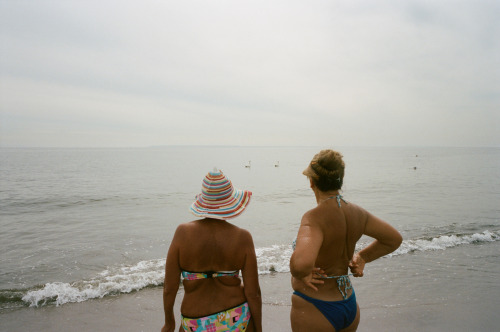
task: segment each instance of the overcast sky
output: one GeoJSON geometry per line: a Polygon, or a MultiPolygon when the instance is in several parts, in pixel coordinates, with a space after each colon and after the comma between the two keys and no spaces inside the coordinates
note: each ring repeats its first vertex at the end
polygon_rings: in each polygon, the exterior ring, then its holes
{"type": "Polygon", "coordinates": [[[379,1],[292,0],[168,1],[92,1],[0,0],[0,113],[0,147],[104,147],[178,145],[278,145],[369,146],[500,146],[500,1],[413,1],[409,0],[379,1]]]}

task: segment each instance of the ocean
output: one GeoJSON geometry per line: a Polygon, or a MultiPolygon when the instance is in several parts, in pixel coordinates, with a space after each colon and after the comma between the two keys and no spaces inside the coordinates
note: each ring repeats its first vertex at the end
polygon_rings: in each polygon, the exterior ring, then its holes
{"type": "MultiPolygon", "coordinates": [[[[302,171],[320,147],[172,147],[90,149],[0,148],[0,317],[9,312],[51,306],[56,307],[129,293],[162,286],[166,253],[177,225],[195,219],[187,210],[200,190],[203,176],[215,167],[222,170],[238,189],[252,190],[252,200],[246,211],[231,222],[252,232],[257,253],[259,270],[263,282],[272,283],[276,275],[287,274],[292,242],[296,235],[302,214],[315,205],[314,196],[302,171]]],[[[389,308],[441,303],[445,306],[458,302],[478,304],[485,308],[481,314],[486,315],[499,306],[500,237],[500,148],[360,147],[333,147],[344,155],[346,170],[342,194],[346,200],[356,203],[395,226],[405,238],[398,251],[366,266],[366,277],[353,279],[357,294],[377,292],[377,302],[370,302],[370,295],[364,299],[363,306],[389,308]]],[[[263,294],[263,302],[276,305],[289,305],[291,289],[289,283],[271,287],[272,291],[263,294]]],[[[371,239],[363,237],[357,248],[366,246],[371,239]]]]}

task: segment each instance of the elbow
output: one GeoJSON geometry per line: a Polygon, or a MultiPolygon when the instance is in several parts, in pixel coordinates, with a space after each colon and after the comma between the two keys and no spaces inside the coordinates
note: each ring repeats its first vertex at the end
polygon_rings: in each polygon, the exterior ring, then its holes
{"type": "Polygon", "coordinates": [[[163,289],[163,296],[165,297],[169,297],[173,296],[175,299],[175,297],[177,294],[179,288],[179,284],[178,282],[173,284],[168,283],[165,281],[163,289]]]}
{"type": "Polygon", "coordinates": [[[163,292],[163,299],[164,309],[167,310],[172,310],[174,305],[176,296],[177,296],[177,292],[173,290],[168,290],[164,289],[163,292]]]}
{"type": "Polygon", "coordinates": [[[291,259],[290,264],[290,269],[291,275],[295,278],[301,279],[302,278],[307,275],[312,271],[313,267],[314,266],[310,266],[310,264],[302,264],[293,259],[291,259]]]}
{"type": "Polygon", "coordinates": [[[397,247],[398,247],[402,244],[403,240],[403,237],[402,236],[398,231],[397,236],[397,247]]]}
{"type": "Polygon", "coordinates": [[[260,287],[250,289],[246,287],[245,286],[244,291],[246,299],[251,301],[253,299],[260,299],[261,297],[261,292],[260,287]]]}
{"type": "Polygon", "coordinates": [[[386,238],[383,240],[378,240],[381,245],[385,248],[385,253],[382,255],[385,255],[389,254],[393,252],[399,248],[403,240],[402,236],[399,232],[395,231],[391,236],[386,238]]]}
{"type": "Polygon", "coordinates": [[[397,232],[391,244],[393,249],[393,251],[399,248],[402,243],[403,239],[402,235],[398,232],[397,232]]]}
{"type": "Polygon", "coordinates": [[[301,270],[299,269],[294,265],[290,264],[290,271],[291,275],[295,278],[300,278],[302,275],[301,270]]]}

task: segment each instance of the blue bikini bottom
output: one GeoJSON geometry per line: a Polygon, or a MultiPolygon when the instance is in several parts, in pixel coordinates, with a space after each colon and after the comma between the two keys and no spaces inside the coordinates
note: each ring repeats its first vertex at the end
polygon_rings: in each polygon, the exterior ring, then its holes
{"type": "Polygon", "coordinates": [[[313,304],[327,319],[337,331],[341,330],[347,327],[352,324],[356,317],[357,311],[357,307],[355,294],[354,289],[352,293],[348,299],[339,301],[324,301],[312,298],[295,290],[293,294],[298,296],[313,304]]]}

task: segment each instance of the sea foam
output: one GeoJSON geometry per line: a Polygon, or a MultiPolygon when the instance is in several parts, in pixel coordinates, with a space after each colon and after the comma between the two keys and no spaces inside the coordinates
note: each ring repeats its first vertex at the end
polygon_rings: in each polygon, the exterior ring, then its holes
{"type": "Polygon", "coordinates": [[[142,261],[135,265],[131,266],[123,266],[118,268],[105,270],[92,279],[68,283],[55,282],[46,284],[40,289],[33,290],[29,291],[23,296],[22,300],[31,306],[42,306],[51,303],[57,305],[73,302],[79,302],[102,297],[113,294],[126,293],[142,289],[149,286],[155,286],[163,284],[165,259],[156,259],[158,260],[142,261]]]}
{"type": "MultiPolygon", "coordinates": [[[[156,259],[154,260],[142,261],[134,265],[110,268],[103,271],[90,280],[77,281],[72,283],[52,282],[36,289],[28,290],[22,298],[25,304],[32,306],[43,306],[49,304],[61,305],[72,302],[80,302],[115,294],[128,293],[148,287],[163,285],[164,275],[165,259],[156,259]]],[[[496,241],[500,240],[500,231],[491,231],[487,230],[481,233],[457,235],[444,235],[428,239],[414,239],[404,240],[399,249],[386,257],[398,256],[416,252],[421,252],[433,250],[443,250],[462,245],[496,241]]],[[[256,252],[259,275],[274,273],[289,273],[289,261],[293,251],[291,245],[280,244],[267,247],[256,248],[256,252]]],[[[362,249],[367,244],[361,244],[356,250],[362,249]]]]}
{"type": "Polygon", "coordinates": [[[491,242],[500,240],[500,232],[494,232],[487,230],[481,233],[476,233],[468,235],[444,235],[429,239],[421,239],[409,240],[403,241],[399,249],[387,256],[396,256],[418,251],[444,250],[445,249],[455,247],[461,245],[486,242],[491,242]]]}

